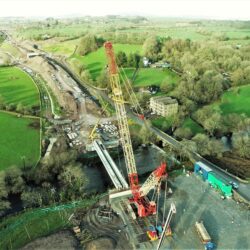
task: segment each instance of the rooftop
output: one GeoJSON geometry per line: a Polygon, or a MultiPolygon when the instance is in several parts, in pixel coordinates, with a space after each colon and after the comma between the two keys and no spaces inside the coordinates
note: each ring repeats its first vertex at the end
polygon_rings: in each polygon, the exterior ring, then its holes
{"type": "Polygon", "coordinates": [[[172,98],[168,96],[157,96],[155,97],[151,97],[152,100],[166,104],[172,104],[177,103],[177,100],[172,98]]]}

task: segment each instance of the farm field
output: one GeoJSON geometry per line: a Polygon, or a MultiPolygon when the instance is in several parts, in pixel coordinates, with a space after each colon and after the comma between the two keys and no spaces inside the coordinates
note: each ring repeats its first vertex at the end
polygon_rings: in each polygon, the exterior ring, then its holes
{"type": "MultiPolygon", "coordinates": [[[[86,68],[90,73],[93,79],[95,80],[100,74],[100,73],[105,66],[106,64],[106,57],[105,52],[103,47],[102,47],[97,50],[84,56],[81,56],[75,55],[70,58],[75,58],[79,60],[86,68]]],[[[136,52],[141,53],[142,49],[141,45],[121,44],[114,44],[114,49],[116,53],[120,51],[122,51],[126,53],[127,54],[136,52]]]]}
{"type": "Polygon", "coordinates": [[[3,98],[4,103],[9,104],[16,104],[20,103],[27,107],[38,106],[40,105],[40,101],[39,93],[32,79],[24,72],[18,68],[16,67],[0,67],[0,94],[1,98],[3,98]]]}
{"type": "Polygon", "coordinates": [[[214,108],[221,110],[222,114],[226,115],[231,113],[244,114],[250,117],[250,108],[249,110],[250,104],[250,85],[244,85],[246,86],[235,87],[224,93],[221,98],[221,101],[216,103],[212,104],[214,108]]]}
{"type": "Polygon", "coordinates": [[[40,157],[40,125],[37,125],[37,128],[31,127],[31,123],[37,122],[36,123],[40,124],[39,119],[23,118],[25,117],[19,118],[15,115],[3,112],[0,112],[0,171],[8,168],[13,165],[19,167],[23,166],[25,160],[25,164],[29,164],[33,165],[37,162],[40,157]]]}

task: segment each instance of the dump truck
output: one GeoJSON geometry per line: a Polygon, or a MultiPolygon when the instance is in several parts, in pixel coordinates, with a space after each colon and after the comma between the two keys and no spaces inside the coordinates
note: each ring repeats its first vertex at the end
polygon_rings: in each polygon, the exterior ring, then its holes
{"type": "Polygon", "coordinates": [[[215,245],[212,241],[210,236],[205,227],[203,223],[203,221],[199,221],[201,222],[196,222],[195,224],[196,230],[201,240],[204,245],[204,249],[207,250],[211,250],[215,249],[215,245]]]}

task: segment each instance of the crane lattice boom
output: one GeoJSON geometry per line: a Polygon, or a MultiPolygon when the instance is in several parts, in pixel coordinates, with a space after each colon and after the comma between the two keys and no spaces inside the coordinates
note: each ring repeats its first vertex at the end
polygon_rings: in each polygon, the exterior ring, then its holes
{"type": "Polygon", "coordinates": [[[165,173],[166,169],[166,164],[162,163],[149,177],[140,189],[133,150],[132,145],[126,112],[123,95],[120,83],[119,71],[115,60],[115,56],[111,42],[107,42],[104,45],[108,60],[108,65],[110,80],[111,87],[113,95],[118,122],[120,137],[121,142],[124,153],[125,162],[127,169],[130,187],[133,195],[132,201],[137,205],[138,213],[140,217],[148,216],[148,215],[156,213],[156,206],[154,201],[149,201],[147,197],[148,192],[155,187],[165,173]]]}
{"type": "Polygon", "coordinates": [[[124,151],[125,161],[128,173],[129,181],[130,185],[133,195],[137,195],[139,191],[139,184],[135,161],[130,135],[128,124],[122,91],[121,89],[120,80],[116,63],[115,59],[115,55],[113,50],[112,43],[106,41],[105,47],[109,64],[110,83],[113,94],[113,98],[115,106],[118,122],[120,137],[122,145],[124,151]]]}

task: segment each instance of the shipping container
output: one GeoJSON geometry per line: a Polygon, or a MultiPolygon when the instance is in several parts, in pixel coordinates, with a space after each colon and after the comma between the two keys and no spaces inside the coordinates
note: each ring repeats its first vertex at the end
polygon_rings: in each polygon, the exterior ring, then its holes
{"type": "Polygon", "coordinates": [[[199,161],[200,162],[196,162],[194,166],[194,171],[195,173],[201,175],[203,179],[203,180],[207,180],[208,178],[208,173],[212,172],[212,169],[208,167],[208,166],[203,163],[199,161]]]}
{"type": "Polygon", "coordinates": [[[228,184],[226,180],[224,180],[220,177],[215,174],[216,173],[211,172],[209,173],[208,174],[208,181],[211,185],[213,187],[218,190],[219,190],[227,197],[233,196],[232,195],[232,185],[228,184]]]}

